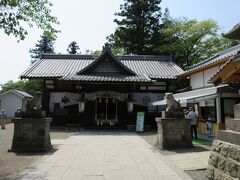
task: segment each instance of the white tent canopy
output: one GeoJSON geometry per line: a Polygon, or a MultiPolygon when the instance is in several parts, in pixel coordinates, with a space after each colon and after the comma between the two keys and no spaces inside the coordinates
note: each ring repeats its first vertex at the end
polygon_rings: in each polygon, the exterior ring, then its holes
{"type": "MultiPolygon", "coordinates": [[[[187,103],[192,103],[197,102],[201,100],[212,99],[217,97],[218,96],[217,92],[218,88],[229,86],[227,84],[225,85],[221,85],[219,86],[206,88],[195,90],[190,91],[182,93],[174,94],[173,96],[182,106],[186,106],[187,103]]],[[[160,100],[162,101],[157,101],[152,103],[153,106],[160,105],[166,105],[166,101],[164,100],[160,100]]]]}

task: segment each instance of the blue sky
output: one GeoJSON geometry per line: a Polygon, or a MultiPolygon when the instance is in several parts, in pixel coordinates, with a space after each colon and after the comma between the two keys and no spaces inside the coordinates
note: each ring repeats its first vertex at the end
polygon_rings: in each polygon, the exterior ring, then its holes
{"type": "MultiPolygon", "coordinates": [[[[58,17],[61,24],[57,27],[63,32],[58,36],[55,46],[55,51],[58,53],[66,53],[67,46],[73,40],[77,41],[81,51],[84,53],[86,49],[95,50],[101,50],[103,45],[106,41],[106,37],[113,32],[117,25],[113,21],[115,12],[119,11],[119,7],[123,0],[70,0],[66,1],[52,0],[54,6],[52,9],[53,14],[58,17]]],[[[204,20],[208,19],[212,19],[218,22],[223,32],[227,31],[240,21],[240,14],[238,13],[240,5],[240,1],[236,0],[162,0],[162,8],[168,7],[170,11],[170,15],[175,18],[178,17],[186,17],[190,19],[204,20]]],[[[1,29],[0,32],[0,61],[1,65],[0,76],[0,85],[10,80],[17,81],[19,76],[30,64],[29,49],[33,48],[39,38],[41,31],[36,28],[29,29],[29,34],[25,40],[19,43],[17,41],[14,37],[5,35],[1,29]]]]}

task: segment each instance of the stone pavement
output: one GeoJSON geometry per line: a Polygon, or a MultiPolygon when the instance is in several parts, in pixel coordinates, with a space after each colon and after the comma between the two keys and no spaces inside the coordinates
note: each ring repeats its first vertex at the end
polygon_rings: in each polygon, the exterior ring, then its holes
{"type": "Polygon", "coordinates": [[[183,170],[197,170],[206,169],[206,167],[207,167],[210,154],[210,151],[204,151],[202,152],[191,152],[180,154],[166,155],[165,158],[167,159],[183,170]]]}
{"type": "Polygon", "coordinates": [[[65,140],[54,140],[52,143],[59,148],[55,152],[44,155],[40,160],[14,178],[27,179],[78,179],[87,180],[91,179],[96,180],[113,180],[117,179],[132,180],[132,179],[139,180],[159,180],[164,179],[168,180],[175,179],[173,180],[182,179],[192,179],[190,177],[167,162],[163,156],[159,152],[154,150],[151,145],[147,143],[139,136],[135,133],[108,131],[84,131],[72,136],[65,140]]]}
{"type": "MultiPolygon", "coordinates": [[[[210,154],[211,150],[211,147],[204,145],[194,145],[193,148],[182,149],[168,150],[160,150],[158,149],[161,154],[162,155],[170,162],[178,167],[183,170],[197,170],[206,169],[207,167],[210,154]]],[[[156,141],[157,137],[157,133],[153,132],[146,132],[139,135],[154,148],[156,141]]]]}

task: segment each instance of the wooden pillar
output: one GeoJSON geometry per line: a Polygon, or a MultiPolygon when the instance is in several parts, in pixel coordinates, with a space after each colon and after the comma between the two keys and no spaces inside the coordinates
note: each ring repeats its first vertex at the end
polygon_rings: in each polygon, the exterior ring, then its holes
{"type": "Polygon", "coordinates": [[[221,110],[221,98],[220,97],[216,97],[216,109],[217,123],[222,123],[221,110]]]}

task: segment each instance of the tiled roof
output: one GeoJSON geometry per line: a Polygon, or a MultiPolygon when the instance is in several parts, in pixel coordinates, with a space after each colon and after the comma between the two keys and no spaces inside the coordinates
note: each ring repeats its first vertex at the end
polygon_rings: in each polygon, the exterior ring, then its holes
{"type": "Polygon", "coordinates": [[[222,34],[225,38],[234,39],[240,39],[240,23],[239,23],[235,25],[229,32],[222,34]]]}
{"type": "Polygon", "coordinates": [[[187,76],[193,74],[195,72],[201,71],[201,70],[213,65],[217,63],[223,63],[229,59],[229,58],[234,56],[238,54],[239,51],[240,53],[240,44],[233,47],[227,49],[223,51],[222,51],[215,55],[210,58],[203,61],[188,68],[187,68],[185,72],[179,75],[180,77],[185,76],[187,76]]]}
{"type": "Polygon", "coordinates": [[[10,92],[15,94],[21,97],[22,98],[32,98],[34,97],[29,94],[23,91],[16,89],[12,89],[7,91],[6,91],[1,94],[0,95],[1,96],[6,95],[4,94],[10,93],[10,92]]]}
{"type": "Polygon", "coordinates": [[[238,60],[239,56],[240,52],[239,54],[231,58],[227,61],[225,63],[212,77],[212,78],[209,80],[215,84],[224,83],[225,83],[227,82],[223,82],[222,79],[218,79],[221,78],[221,73],[225,71],[226,72],[230,71],[229,70],[233,73],[231,77],[228,77],[228,82],[226,83],[238,83],[240,82],[240,76],[238,75],[233,76],[234,73],[240,70],[236,68],[237,69],[232,69],[231,65],[234,63],[240,63],[239,58],[238,60]]]}
{"type": "Polygon", "coordinates": [[[34,97],[29,94],[25,92],[20,90],[15,89],[12,91],[14,91],[19,94],[27,98],[32,98],[34,97]]]}
{"type": "Polygon", "coordinates": [[[61,79],[61,80],[74,81],[93,81],[110,82],[143,82],[152,82],[152,80],[145,76],[139,76],[141,75],[135,76],[128,76],[124,75],[118,76],[107,76],[85,75],[80,75],[74,74],[72,75],[68,75],[62,78],[61,79]]]}
{"type": "MultiPolygon", "coordinates": [[[[103,53],[92,61],[89,65],[82,69],[76,74],[81,75],[82,75],[87,72],[87,70],[91,69],[92,68],[97,66],[97,63],[99,63],[104,60],[105,60],[104,56],[108,55],[114,64],[117,64],[118,68],[124,69],[124,72],[128,74],[129,75],[136,75],[136,73],[134,72],[125,65],[114,56],[110,50],[108,51],[104,51],[104,53],[103,53]]],[[[108,60],[108,64],[110,63],[108,60]]],[[[108,59],[107,56],[106,58],[108,59]]]]}
{"type": "Polygon", "coordinates": [[[115,58],[132,71],[136,73],[136,76],[121,76],[123,77],[115,76],[89,76],[77,75],[77,73],[94,61],[97,57],[93,55],[60,55],[55,54],[53,55],[42,55],[42,58],[32,65],[24,72],[19,76],[22,78],[56,78],[64,80],[77,80],[84,81],[88,80],[105,81],[141,81],[146,82],[150,80],[149,78],[154,79],[175,79],[177,75],[178,75],[184,72],[180,67],[173,62],[169,56],[149,56],[141,55],[119,56],[115,56],[115,58]]]}

